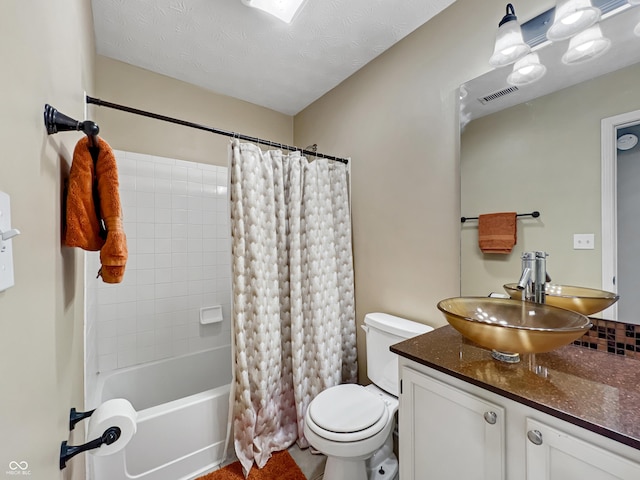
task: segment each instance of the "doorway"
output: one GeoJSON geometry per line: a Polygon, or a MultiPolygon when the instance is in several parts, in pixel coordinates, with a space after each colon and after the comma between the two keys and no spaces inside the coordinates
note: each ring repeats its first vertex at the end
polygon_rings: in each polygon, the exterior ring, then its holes
{"type": "Polygon", "coordinates": [[[634,313],[640,305],[640,298],[636,293],[640,287],[640,276],[636,273],[640,267],[640,256],[635,247],[640,236],[640,223],[637,218],[640,207],[640,167],[640,110],[602,119],[602,285],[602,289],[618,293],[621,300],[602,313],[604,318],[631,323],[640,323],[634,313]]]}

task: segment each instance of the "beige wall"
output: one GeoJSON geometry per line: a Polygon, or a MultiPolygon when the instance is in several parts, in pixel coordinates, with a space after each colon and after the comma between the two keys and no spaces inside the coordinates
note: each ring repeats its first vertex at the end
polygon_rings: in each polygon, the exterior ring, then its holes
{"type": "Polygon", "coordinates": [[[554,283],[602,288],[601,211],[601,119],[640,109],[640,93],[637,87],[640,76],[640,65],[636,65],[473,121],[463,130],[461,151],[462,211],[467,215],[500,211],[530,212],[537,209],[542,213],[540,219],[523,219],[518,221],[518,242],[510,255],[483,255],[477,245],[477,221],[464,224],[462,231],[462,293],[466,295],[485,295],[492,291],[503,292],[502,284],[517,281],[520,273],[522,252],[540,250],[548,252],[547,269],[554,283]],[[595,250],[573,250],[574,233],[595,233],[595,250]]]}
{"type": "Polygon", "coordinates": [[[0,475],[5,476],[11,461],[28,462],[29,479],[84,478],[83,458],[72,459],[69,467],[61,474],[57,465],[62,440],[84,440],[78,435],[70,437],[68,427],[69,409],[74,406],[82,407],[83,335],[81,292],[75,290],[76,282],[82,283],[80,257],[74,250],[61,247],[61,193],[74,145],[80,135],[73,131],[48,137],[43,122],[43,106],[48,102],[69,116],[83,119],[83,91],[92,89],[94,54],[92,19],[89,0],[70,0],[59,2],[26,0],[0,3],[0,106],[0,190],[11,194],[13,226],[23,233],[13,240],[16,285],[0,294],[0,475]]]}
{"type": "MultiPolygon", "coordinates": [[[[96,67],[96,89],[88,95],[107,101],[207,126],[286,144],[293,143],[293,117],[226,96],[216,94],[199,87],[101,56],[97,56],[96,67]]],[[[94,107],[95,117],[101,129],[101,135],[114,148],[122,150],[219,165],[227,165],[227,148],[230,138],[211,133],[103,107],[94,107]]]]}
{"type": "MultiPolygon", "coordinates": [[[[454,4],[296,116],[294,128],[296,144],[318,143],[321,152],[352,157],[353,232],[355,256],[357,318],[359,325],[367,312],[382,311],[436,326],[446,322],[435,306],[440,299],[459,294],[459,267],[460,205],[458,143],[457,89],[460,84],[487,71],[497,24],[504,12],[505,4],[500,1],[459,0],[454,4]]],[[[529,19],[550,6],[548,1],[546,5],[525,6],[518,13],[522,19],[529,19]]],[[[365,361],[363,337],[359,330],[358,338],[361,379],[365,379],[365,361]]]]}

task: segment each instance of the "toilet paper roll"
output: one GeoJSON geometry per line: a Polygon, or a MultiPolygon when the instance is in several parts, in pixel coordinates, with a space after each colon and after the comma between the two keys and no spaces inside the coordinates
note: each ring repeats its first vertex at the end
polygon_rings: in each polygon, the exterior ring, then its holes
{"type": "Polygon", "coordinates": [[[89,420],[87,431],[87,441],[91,441],[102,436],[105,431],[111,427],[118,427],[121,431],[120,437],[113,443],[109,445],[105,444],[96,449],[88,451],[95,455],[101,456],[110,455],[117,452],[126,446],[137,430],[137,413],[129,401],[125,399],[119,398],[106,401],[95,409],[89,420]]]}

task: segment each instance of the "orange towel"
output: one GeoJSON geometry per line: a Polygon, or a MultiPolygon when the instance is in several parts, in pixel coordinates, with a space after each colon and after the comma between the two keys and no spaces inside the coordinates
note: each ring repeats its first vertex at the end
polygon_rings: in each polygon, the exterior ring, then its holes
{"type": "Polygon", "coordinates": [[[503,213],[498,213],[479,215],[478,234],[479,247],[483,253],[509,254],[517,241],[516,212],[505,212],[503,213]]]}
{"type": "Polygon", "coordinates": [[[99,149],[94,173],[94,163],[89,147],[89,137],[83,137],[76,145],[73,156],[66,201],[66,225],[63,244],[73,247],[79,247],[90,252],[99,250],[102,267],[98,273],[106,283],[120,283],[123,278],[128,254],[125,235],[122,225],[122,213],[118,189],[119,185],[117,168],[115,156],[107,142],[98,137],[94,137],[99,149]],[[103,220],[106,233],[101,228],[103,220]]]}

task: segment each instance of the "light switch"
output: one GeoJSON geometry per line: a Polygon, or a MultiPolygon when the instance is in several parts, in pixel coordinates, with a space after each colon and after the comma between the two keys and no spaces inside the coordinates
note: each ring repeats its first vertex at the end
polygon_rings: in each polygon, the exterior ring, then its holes
{"type": "Polygon", "coordinates": [[[12,248],[12,238],[19,234],[19,231],[11,228],[10,201],[9,195],[0,191],[0,292],[14,286],[14,274],[12,248]]]}
{"type": "Polygon", "coordinates": [[[573,248],[577,250],[578,249],[595,249],[595,234],[574,234],[573,239],[573,248]]]}

